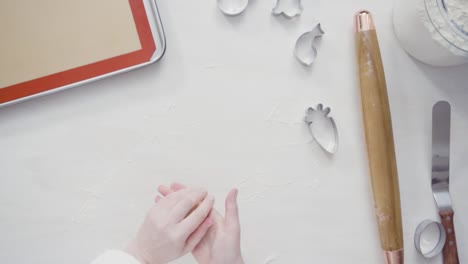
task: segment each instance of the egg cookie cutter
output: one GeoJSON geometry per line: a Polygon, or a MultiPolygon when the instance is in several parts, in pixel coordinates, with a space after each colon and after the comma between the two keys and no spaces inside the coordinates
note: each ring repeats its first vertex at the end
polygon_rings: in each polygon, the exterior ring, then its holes
{"type": "Polygon", "coordinates": [[[416,229],[414,239],[415,248],[423,257],[427,258],[431,258],[439,254],[443,249],[446,242],[446,233],[444,228],[442,224],[438,222],[428,219],[421,222],[416,229]],[[434,227],[437,227],[438,233],[436,238],[432,237],[434,234],[431,234],[431,230],[433,232],[434,227]]]}
{"type": "Polygon", "coordinates": [[[313,138],[318,144],[322,149],[331,154],[337,153],[338,147],[338,143],[339,139],[337,126],[333,118],[328,116],[332,110],[328,107],[324,108],[322,104],[318,104],[316,108],[310,107],[306,110],[306,115],[304,121],[308,127],[309,131],[313,138]]]}
{"type": "Polygon", "coordinates": [[[303,9],[302,1],[300,0],[275,0],[275,5],[272,10],[272,14],[275,16],[279,16],[281,15],[289,19],[291,19],[297,16],[301,15],[302,12],[304,8],[303,9]]]}
{"type": "Polygon", "coordinates": [[[311,66],[315,62],[318,52],[316,46],[316,40],[325,34],[319,22],[313,29],[304,33],[300,35],[296,42],[294,50],[294,55],[298,61],[302,64],[306,66],[311,66]]]}
{"type": "Polygon", "coordinates": [[[225,15],[228,16],[235,16],[239,15],[245,11],[249,3],[249,0],[217,0],[218,9],[225,15]]]}

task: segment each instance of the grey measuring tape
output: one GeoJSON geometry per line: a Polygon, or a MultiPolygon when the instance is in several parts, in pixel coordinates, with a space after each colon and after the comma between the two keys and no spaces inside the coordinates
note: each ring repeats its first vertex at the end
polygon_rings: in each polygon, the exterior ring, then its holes
{"type": "Polygon", "coordinates": [[[444,227],[438,222],[430,220],[425,220],[419,224],[415,232],[414,240],[416,249],[420,254],[426,258],[431,258],[437,255],[442,251],[446,241],[446,233],[444,227]]]}

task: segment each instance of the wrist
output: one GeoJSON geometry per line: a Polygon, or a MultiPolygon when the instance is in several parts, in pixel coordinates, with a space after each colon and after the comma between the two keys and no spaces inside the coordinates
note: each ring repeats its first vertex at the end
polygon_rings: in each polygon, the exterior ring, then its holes
{"type": "Polygon", "coordinates": [[[145,256],[144,252],[141,249],[138,245],[138,243],[134,240],[132,240],[127,246],[124,251],[128,254],[135,258],[137,260],[142,264],[159,264],[157,263],[150,263],[145,256]]]}

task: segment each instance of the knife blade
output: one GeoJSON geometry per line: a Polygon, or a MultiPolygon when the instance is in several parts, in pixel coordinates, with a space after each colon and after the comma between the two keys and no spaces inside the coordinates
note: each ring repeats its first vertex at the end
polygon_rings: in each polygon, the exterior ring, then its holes
{"type": "Polygon", "coordinates": [[[441,101],[434,104],[432,116],[433,117],[432,128],[432,183],[431,185],[434,198],[438,208],[441,219],[441,222],[444,227],[447,234],[446,242],[443,250],[444,260],[444,264],[459,264],[458,254],[453,220],[454,212],[452,207],[452,203],[449,191],[450,161],[450,137],[451,115],[451,107],[449,103],[445,101],[441,101]]]}

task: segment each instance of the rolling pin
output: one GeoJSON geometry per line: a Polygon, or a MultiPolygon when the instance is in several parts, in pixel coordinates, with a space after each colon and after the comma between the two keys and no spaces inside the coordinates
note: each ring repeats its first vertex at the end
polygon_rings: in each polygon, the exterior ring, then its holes
{"type": "Polygon", "coordinates": [[[399,187],[390,109],[383,66],[373,18],[369,11],[360,11],[355,16],[355,38],[361,97],[363,120],[367,150],[376,217],[380,236],[380,240],[386,264],[404,264],[403,239],[399,187]]]}

